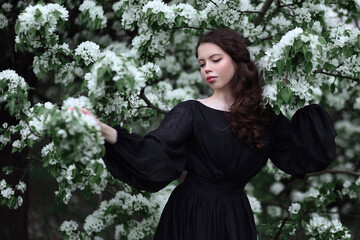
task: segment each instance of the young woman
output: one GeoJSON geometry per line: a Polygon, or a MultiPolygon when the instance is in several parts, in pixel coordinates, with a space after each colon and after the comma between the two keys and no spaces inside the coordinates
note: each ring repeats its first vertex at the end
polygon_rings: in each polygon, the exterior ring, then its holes
{"type": "Polygon", "coordinates": [[[102,132],[106,140],[106,154],[103,159],[112,175],[136,188],[152,192],[158,191],[172,181],[180,176],[183,170],[187,170],[187,175],[183,183],[179,184],[172,193],[163,211],[154,239],[159,240],[253,240],[257,239],[252,210],[244,190],[246,183],[261,170],[269,158],[277,167],[294,176],[302,178],[306,173],[323,170],[335,157],[335,145],[334,141],[336,134],[329,116],[319,105],[311,104],[297,111],[291,122],[281,114],[275,117],[267,113],[261,104],[262,96],[259,74],[240,35],[232,30],[220,29],[208,33],[200,39],[196,50],[202,78],[213,89],[213,93],[209,98],[198,100],[188,100],[177,105],[168,113],[159,127],[145,136],[130,134],[123,128],[117,126],[113,128],[100,122],[102,132]]]}

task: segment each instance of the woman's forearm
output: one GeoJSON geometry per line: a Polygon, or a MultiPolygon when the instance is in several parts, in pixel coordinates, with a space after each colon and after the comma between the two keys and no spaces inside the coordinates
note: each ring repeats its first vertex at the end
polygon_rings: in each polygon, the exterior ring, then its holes
{"type": "Polygon", "coordinates": [[[100,121],[101,132],[104,137],[106,141],[112,144],[114,144],[116,142],[117,138],[117,131],[113,128],[108,125],[101,122],[100,121]]]}

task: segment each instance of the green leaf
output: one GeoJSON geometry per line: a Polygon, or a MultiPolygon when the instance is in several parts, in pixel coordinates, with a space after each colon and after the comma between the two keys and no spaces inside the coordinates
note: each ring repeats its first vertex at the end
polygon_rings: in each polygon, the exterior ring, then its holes
{"type": "Polygon", "coordinates": [[[284,54],[286,58],[286,59],[290,59],[290,54],[291,46],[286,46],[284,49],[284,54]]]}
{"type": "Polygon", "coordinates": [[[312,53],[310,52],[306,52],[305,57],[306,60],[309,61],[312,59],[312,53]]]}
{"type": "Polygon", "coordinates": [[[57,22],[58,19],[59,21],[59,19],[61,15],[62,14],[58,11],[56,10],[51,13],[54,15],[54,16],[57,22]]]}
{"type": "Polygon", "coordinates": [[[306,63],[305,68],[305,73],[308,74],[312,72],[313,66],[311,62],[312,61],[310,61],[306,63]]]}
{"type": "Polygon", "coordinates": [[[291,60],[286,60],[286,70],[289,72],[291,72],[292,62],[291,60]]]}
{"type": "Polygon", "coordinates": [[[296,54],[300,49],[301,49],[304,44],[302,41],[298,40],[297,39],[294,43],[293,47],[296,54]]]}
{"type": "Polygon", "coordinates": [[[345,47],[343,50],[344,55],[347,57],[349,57],[353,55],[354,51],[353,47],[345,47]]]}
{"type": "Polygon", "coordinates": [[[298,105],[302,107],[303,105],[304,107],[305,101],[306,103],[305,99],[299,99],[298,101],[298,105]]]}
{"type": "Polygon", "coordinates": [[[165,16],[166,15],[162,12],[160,12],[159,15],[159,20],[162,21],[164,20],[165,16]]]}
{"type": "Polygon", "coordinates": [[[177,26],[181,26],[184,18],[183,16],[179,16],[175,18],[177,19],[175,21],[177,26]]]}
{"type": "Polygon", "coordinates": [[[319,51],[321,55],[323,54],[323,50],[321,45],[316,45],[317,50],[319,51]]]}
{"type": "Polygon", "coordinates": [[[103,173],[104,169],[103,165],[99,163],[96,163],[94,167],[94,170],[95,174],[99,176],[103,173]]]}
{"type": "Polygon", "coordinates": [[[277,71],[279,74],[282,74],[284,70],[285,62],[285,61],[281,59],[282,60],[278,60],[276,63],[277,71]]]}
{"type": "Polygon", "coordinates": [[[308,26],[310,27],[308,28],[312,28],[312,27],[314,23],[314,21],[312,20],[310,21],[308,26]]]}
{"type": "Polygon", "coordinates": [[[277,115],[281,114],[279,113],[281,112],[279,107],[278,106],[274,106],[275,114],[277,115]]]}
{"type": "Polygon", "coordinates": [[[36,29],[32,27],[31,27],[28,32],[28,36],[31,38],[34,38],[36,35],[36,29]]]}
{"type": "Polygon", "coordinates": [[[35,21],[39,23],[43,21],[42,12],[38,9],[36,9],[34,17],[35,17],[35,21]]]}
{"type": "Polygon", "coordinates": [[[288,104],[290,101],[290,99],[293,93],[292,92],[290,88],[286,87],[284,89],[283,87],[280,91],[280,95],[281,97],[284,101],[284,103],[288,104]]]}
{"type": "Polygon", "coordinates": [[[307,22],[303,22],[301,26],[302,29],[306,29],[308,25],[308,23],[307,22]]]}
{"type": "Polygon", "coordinates": [[[150,8],[148,8],[146,14],[146,16],[148,16],[152,14],[152,9],[150,8]]]}
{"type": "Polygon", "coordinates": [[[318,36],[318,39],[320,43],[325,44],[326,44],[326,41],[324,37],[322,36],[318,36]]]}
{"type": "Polygon", "coordinates": [[[20,23],[21,22],[17,21],[15,26],[15,30],[18,35],[20,27],[20,23]]]}

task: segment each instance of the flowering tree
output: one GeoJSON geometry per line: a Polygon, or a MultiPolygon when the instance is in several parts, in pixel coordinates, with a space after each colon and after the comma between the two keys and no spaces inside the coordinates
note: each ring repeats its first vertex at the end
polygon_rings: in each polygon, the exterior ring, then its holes
{"type": "MultiPolygon", "coordinates": [[[[87,108],[102,121],[145,132],[157,125],[166,112],[179,102],[209,95],[209,90],[202,82],[194,52],[198,37],[211,29],[226,27],[235,29],[243,35],[249,47],[252,59],[259,67],[264,83],[264,103],[272,106],[277,114],[281,111],[290,116],[306,102],[318,103],[332,111],[338,135],[337,142],[338,153],[336,161],[326,171],[306,175],[304,182],[294,179],[277,169],[269,162],[261,173],[247,185],[246,189],[252,206],[261,239],[306,239],[351,239],[351,224],[342,224],[343,219],[359,209],[360,172],[359,168],[360,144],[359,116],[360,112],[360,32],[357,25],[360,14],[360,1],[351,0],[340,3],[328,0],[258,0],[161,1],[123,0],[114,2],[89,0],[81,1],[74,0],[51,3],[20,1],[15,5],[3,1],[0,13],[0,28],[2,32],[15,35],[10,44],[17,53],[27,54],[23,63],[32,69],[34,75],[31,81],[15,67],[2,63],[0,75],[0,110],[12,118],[11,123],[2,119],[0,142],[3,151],[10,146],[13,153],[27,150],[36,144],[41,146],[40,162],[58,182],[57,200],[69,205],[74,190],[81,190],[84,196],[99,195],[111,188],[112,198],[103,200],[97,209],[80,223],[66,219],[59,229],[64,239],[99,239],[104,228],[113,228],[115,239],[142,239],[152,236],[162,209],[174,185],[170,185],[159,192],[151,194],[136,190],[111,177],[102,160],[104,140],[94,119],[81,113],[79,107],[87,108]]],[[[3,165],[0,183],[0,204],[15,210],[23,204],[22,194],[26,191],[26,185],[20,176],[16,184],[11,184],[5,179],[20,169],[3,165]]]]}

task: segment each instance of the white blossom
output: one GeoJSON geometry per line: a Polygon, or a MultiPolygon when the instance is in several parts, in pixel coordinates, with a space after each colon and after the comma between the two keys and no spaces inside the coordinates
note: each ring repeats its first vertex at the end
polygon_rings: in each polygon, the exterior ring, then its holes
{"type": "Polygon", "coordinates": [[[270,187],[270,192],[271,192],[276,195],[280,193],[285,187],[283,183],[279,182],[274,182],[270,187]]]}
{"type": "MultiPolygon", "coordinates": [[[[4,79],[7,83],[8,91],[9,94],[17,94],[17,91],[20,90],[27,91],[28,87],[28,86],[23,77],[19,76],[14,70],[7,69],[0,72],[0,81],[4,81],[4,79]]],[[[5,94],[3,98],[0,98],[0,102],[7,100],[7,94],[5,94]]]]}
{"type": "Polygon", "coordinates": [[[19,25],[19,29],[17,33],[18,41],[29,45],[28,51],[30,51],[41,46],[45,46],[50,47],[51,43],[50,39],[58,39],[58,36],[54,34],[57,25],[59,21],[66,21],[69,15],[67,10],[62,6],[57,4],[49,3],[51,4],[42,5],[38,4],[33,6],[31,5],[25,8],[23,12],[19,14],[18,19],[19,25]],[[28,31],[34,29],[39,30],[42,28],[48,30],[43,34],[41,36],[37,35],[33,38],[29,38],[28,31]],[[38,12],[42,13],[41,14],[41,18],[37,18],[38,12]],[[59,17],[57,19],[55,15],[59,17]]]}
{"type": "Polygon", "coordinates": [[[12,143],[12,147],[17,148],[21,148],[22,144],[21,144],[20,140],[16,140],[12,143]]]}
{"type": "Polygon", "coordinates": [[[0,181],[0,190],[6,189],[5,188],[7,185],[6,181],[3,179],[0,181]]]}
{"type": "Polygon", "coordinates": [[[252,196],[248,196],[249,201],[253,212],[256,213],[261,213],[262,211],[260,202],[254,197],[252,196]]]}
{"type": "Polygon", "coordinates": [[[146,12],[150,9],[153,14],[157,14],[162,13],[164,14],[164,18],[161,22],[159,18],[158,20],[158,24],[166,24],[170,26],[172,26],[175,18],[175,14],[172,8],[166,4],[159,0],[152,0],[154,1],[149,1],[143,6],[142,11],[144,13],[148,13],[146,12]]]}
{"type": "Polygon", "coordinates": [[[0,29],[4,28],[8,26],[8,20],[4,14],[0,13],[0,29]]]}
{"type": "Polygon", "coordinates": [[[359,186],[360,184],[360,176],[355,182],[355,184],[359,186]]]}
{"type": "Polygon", "coordinates": [[[1,189],[1,193],[2,197],[9,199],[13,196],[14,192],[14,190],[10,187],[7,188],[2,190],[1,189]]]}
{"type": "Polygon", "coordinates": [[[22,181],[20,181],[15,187],[15,188],[23,193],[25,192],[26,188],[26,184],[22,181]]]}
{"type": "Polygon", "coordinates": [[[13,7],[11,3],[3,3],[2,5],[2,9],[4,9],[4,11],[9,12],[11,11],[12,7],[13,7]]]}
{"type": "Polygon", "coordinates": [[[299,210],[301,209],[301,205],[298,203],[293,203],[289,206],[288,210],[290,213],[291,214],[298,214],[299,210]]]}
{"type": "Polygon", "coordinates": [[[268,214],[272,217],[280,217],[282,213],[282,208],[278,206],[268,206],[267,209],[267,214],[268,214]]]}
{"type": "MultiPolygon", "coordinates": [[[[69,221],[65,221],[62,223],[60,227],[60,231],[64,232],[69,236],[73,236],[75,231],[79,230],[78,229],[78,225],[75,221],[71,220],[69,221]]],[[[74,238],[72,239],[76,239],[78,238],[74,238]]],[[[80,238],[78,239],[80,240],[80,238]]]]}
{"type": "Polygon", "coordinates": [[[18,196],[17,199],[17,201],[14,207],[14,209],[16,209],[20,207],[21,205],[22,207],[23,202],[23,198],[20,196],[18,196]]]}
{"type": "Polygon", "coordinates": [[[88,11],[90,16],[91,20],[95,22],[98,18],[101,22],[101,28],[103,28],[105,27],[107,23],[107,19],[104,13],[103,7],[101,6],[96,5],[96,2],[91,0],[85,0],[79,7],[79,11],[84,13],[84,12],[88,11]]]}
{"type": "Polygon", "coordinates": [[[90,41],[84,41],[86,42],[82,42],[75,50],[75,55],[77,55],[81,57],[84,61],[86,66],[87,66],[91,63],[95,62],[98,58],[100,53],[100,47],[96,44],[90,41]]]}

